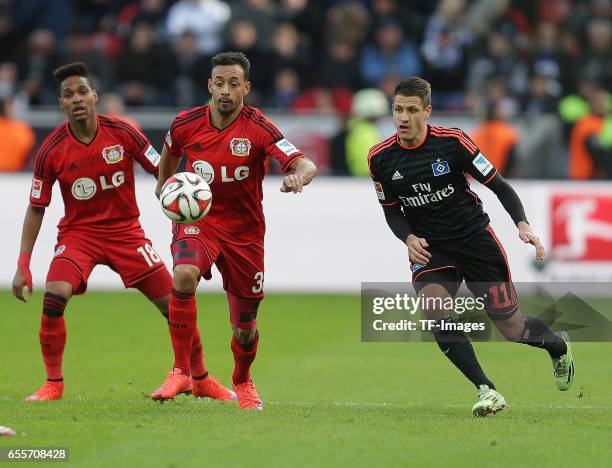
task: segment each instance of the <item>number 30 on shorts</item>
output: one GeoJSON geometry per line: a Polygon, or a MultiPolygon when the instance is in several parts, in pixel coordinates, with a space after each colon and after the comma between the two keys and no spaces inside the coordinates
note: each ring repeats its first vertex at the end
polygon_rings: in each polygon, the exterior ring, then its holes
{"type": "Polygon", "coordinates": [[[261,292],[263,288],[264,274],[262,271],[258,272],[254,275],[254,279],[256,282],[255,286],[252,287],[252,291],[253,293],[257,293],[261,292]]]}
{"type": "Polygon", "coordinates": [[[149,267],[155,266],[153,265],[161,261],[161,259],[150,244],[146,244],[138,248],[137,251],[143,256],[149,267]]]}

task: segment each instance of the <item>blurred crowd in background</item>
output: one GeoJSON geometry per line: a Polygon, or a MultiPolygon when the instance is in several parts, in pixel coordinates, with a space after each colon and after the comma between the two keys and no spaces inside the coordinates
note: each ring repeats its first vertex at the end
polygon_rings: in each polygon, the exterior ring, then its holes
{"type": "Polygon", "coordinates": [[[65,62],[84,61],[91,67],[98,90],[111,108],[161,106],[184,108],[206,102],[210,57],[222,50],[244,51],[252,63],[252,90],[247,103],[261,107],[294,113],[320,112],[337,114],[344,123],[338,135],[330,140],[331,174],[368,175],[363,153],[382,136],[376,122],[390,111],[389,99],[399,78],[419,74],[432,83],[434,111],[474,115],[480,122],[470,133],[487,156],[508,176],[586,179],[612,178],[612,26],[612,0],[90,0],[0,0],[0,170],[18,170],[25,165],[35,144],[26,123],[11,120],[12,113],[57,103],[57,89],[50,72],[65,62]],[[519,117],[529,131],[527,136],[513,125],[519,117]],[[23,149],[24,158],[7,157],[18,146],[23,149]]]}

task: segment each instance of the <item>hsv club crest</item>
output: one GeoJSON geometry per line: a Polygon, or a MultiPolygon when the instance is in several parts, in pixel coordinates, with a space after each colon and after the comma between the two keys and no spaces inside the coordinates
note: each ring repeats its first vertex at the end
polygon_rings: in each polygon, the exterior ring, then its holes
{"type": "Polygon", "coordinates": [[[246,138],[232,138],[230,142],[230,147],[232,155],[244,157],[249,155],[251,147],[251,142],[246,138]]]}
{"type": "Polygon", "coordinates": [[[123,160],[124,148],[118,144],[113,146],[102,149],[102,155],[107,163],[108,164],[114,164],[119,162],[123,160]]]}

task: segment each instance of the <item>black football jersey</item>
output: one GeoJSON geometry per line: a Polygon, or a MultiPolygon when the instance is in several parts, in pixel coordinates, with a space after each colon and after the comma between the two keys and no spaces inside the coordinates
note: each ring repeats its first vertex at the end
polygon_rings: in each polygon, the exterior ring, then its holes
{"type": "Polygon", "coordinates": [[[468,136],[459,129],[438,127],[428,125],[425,140],[416,147],[404,147],[396,134],[371,148],[368,157],[370,170],[379,202],[384,206],[400,205],[415,235],[423,237],[430,243],[467,239],[484,229],[489,223],[489,217],[483,210],[481,200],[471,189],[466,173],[485,185],[493,179],[497,171],[468,136]]]}

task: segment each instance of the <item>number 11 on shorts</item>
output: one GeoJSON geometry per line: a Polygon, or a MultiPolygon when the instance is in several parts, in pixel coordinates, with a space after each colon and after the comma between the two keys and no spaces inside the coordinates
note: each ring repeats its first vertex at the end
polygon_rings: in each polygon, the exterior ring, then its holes
{"type": "Polygon", "coordinates": [[[160,262],[162,260],[150,244],[146,244],[138,248],[137,251],[143,256],[149,267],[151,267],[155,264],[160,262]]]}

